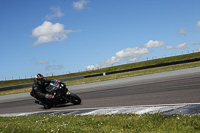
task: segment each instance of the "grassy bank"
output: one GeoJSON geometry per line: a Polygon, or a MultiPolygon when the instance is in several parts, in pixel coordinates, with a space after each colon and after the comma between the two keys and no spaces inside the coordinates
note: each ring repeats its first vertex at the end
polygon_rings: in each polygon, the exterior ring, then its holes
{"type": "MultiPolygon", "coordinates": [[[[98,74],[106,72],[106,73],[116,71],[124,70],[134,68],[146,66],[150,65],[154,65],[158,64],[171,62],[178,61],[186,60],[190,59],[199,58],[200,56],[200,52],[196,52],[198,53],[195,53],[183,55],[176,56],[163,58],[159,59],[150,60],[141,62],[128,64],[116,66],[100,69],[96,70],[86,71],[75,73],[73,73],[62,75],[50,77],[47,77],[47,79],[59,79],[71,77],[78,76],[84,76],[89,75],[98,74]]],[[[0,87],[2,87],[16,85],[28,83],[32,83],[33,79],[21,79],[17,80],[12,80],[4,81],[0,81],[0,87]]]]}
{"type": "Polygon", "coordinates": [[[155,114],[147,114],[141,115],[129,114],[107,115],[84,116],[72,115],[42,115],[38,116],[8,117],[0,117],[0,132],[13,132],[17,133],[18,132],[22,133],[33,132],[73,132],[83,133],[94,132],[114,132],[118,133],[143,132],[184,132],[200,132],[200,116],[196,115],[165,115],[159,113],[155,114]]]}
{"type": "MultiPolygon", "coordinates": [[[[76,85],[90,83],[104,81],[116,79],[130,77],[144,75],[150,74],[163,72],[175,70],[190,68],[195,67],[199,67],[200,65],[200,60],[199,62],[195,62],[182,64],[175,65],[162,67],[156,68],[147,69],[143,70],[133,71],[122,73],[115,74],[103,76],[87,78],[76,80],[75,80],[64,82],[68,85],[66,86],[71,86],[76,85]]],[[[31,89],[31,87],[29,88],[18,89],[5,91],[0,91],[0,96],[5,95],[20,93],[29,92],[31,89]]]]}

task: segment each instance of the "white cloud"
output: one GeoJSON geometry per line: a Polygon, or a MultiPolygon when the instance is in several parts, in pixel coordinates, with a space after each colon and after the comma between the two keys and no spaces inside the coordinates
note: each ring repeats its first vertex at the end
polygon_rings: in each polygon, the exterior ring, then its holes
{"type": "Polygon", "coordinates": [[[53,7],[49,9],[53,11],[53,14],[50,14],[49,16],[49,14],[45,16],[46,21],[47,20],[50,20],[54,18],[58,18],[63,16],[64,15],[59,7],[53,7]]]}
{"type": "Polygon", "coordinates": [[[86,70],[93,70],[99,68],[99,65],[93,66],[95,65],[90,65],[86,67],[86,70]]]}
{"type": "Polygon", "coordinates": [[[174,47],[170,46],[165,47],[169,50],[172,49],[174,49],[174,47]]]}
{"type": "Polygon", "coordinates": [[[103,62],[103,63],[102,67],[106,67],[111,66],[122,61],[122,58],[116,57],[117,56],[112,56],[111,58],[104,61],[103,62]]]}
{"type": "Polygon", "coordinates": [[[39,60],[34,57],[33,59],[32,57],[32,61],[33,61],[37,64],[48,64],[48,61],[43,60],[39,60]]]}
{"type": "Polygon", "coordinates": [[[63,65],[47,65],[45,69],[48,71],[51,70],[58,70],[63,68],[63,65]]]}
{"type": "Polygon", "coordinates": [[[139,59],[135,57],[130,59],[129,58],[129,62],[135,62],[139,59]]]}
{"type": "Polygon", "coordinates": [[[155,47],[160,47],[166,44],[164,43],[166,42],[161,41],[157,41],[149,40],[149,42],[148,42],[142,46],[145,47],[150,48],[155,47]]]}
{"type": "Polygon", "coordinates": [[[200,28],[200,21],[198,21],[196,25],[197,28],[200,28]]]}
{"type": "Polygon", "coordinates": [[[167,46],[167,48],[168,50],[173,49],[182,49],[186,48],[187,43],[184,43],[180,44],[176,46],[172,47],[174,46],[167,46]]]}
{"type": "Polygon", "coordinates": [[[63,65],[55,65],[57,66],[52,66],[52,70],[56,70],[64,68],[63,67],[63,65]]]}
{"type": "Polygon", "coordinates": [[[94,65],[90,65],[86,67],[86,70],[94,70],[96,67],[94,65]]]}
{"type": "Polygon", "coordinates": [[[193,45],[200,45],[200,42],[194,42],[193,45]]]}
{"type": "Polygon", "coordinates": [[[80,0],[76,2],[73,2],[73,7],[78,10],[83,10],[85,5],[89,3],[88,2],[87,0],[80,0]]]}
{"type": "Polygon", "coordinates": [[[182,49],[186,48],[187,43],[186,45],[186,43],[183,43],[178,45],[174,48],[178,49],[182,49]]]}
{"type": "Polygon", "coordinates": [[[134,48],[128,48],[124,50],[122,50],[116,53],[116,57],[120,58],[129,57],[139,56],[150,52],[149,51],[147,48],[140,48],[136,47],[134,48]]]}
{"type": "Polygon", "coordinates": [[[176,32],[181,35],[186,35],[187,33],[185,29],[186,28],[181,28],[176,32]]]}
{"type": "Polygon", "coordinates": [[[48,64],[48,61],[40,60],[36,62],[38,63],[36,64],[48,64]]]}
{"type": "Polygon", "coordinates": [[[137,61],[141,56],[150,52],[147,48],[140,48],[137,47],[133,48],[129,48],[116,52],[115,56],[113,56],[110,58],[102,62],[104,63],[102,65],[96,65],[96,66],[92,65],[86,67],[87,70],[90,70],[97,69],[97,66],[98,66],[98,68],[102,68],[111,66],[117,63],[119,63],[123,61],[127,61],[132,62],[137,61]]]}
{"type": "Polygon", "coordinates": [[[35,41],[34,46],[36,46],[43,43],[46,43],[58,41],[62,41],[67,38],[69,37],[66,34],[73,32],[78,32],[81,30],[74,31],[70,30],[66,30],[64,29],[64,25],[59,23],[52,24],[51,22],[47,21],[46,21],[41,25],[32,30],[32,34],[33,36],[38,38],[36,42],[35,41]]]}
{"type": "Polygon", "coordinates": [[[105,61],[104,62],[103,66],[105,67],[113,65],[117,63],[120,63],[122,61],[126,61],[124,60],[129,61],[138,60],[139,57],[150,52],[147,48],[142,48],[137,47],[133,48],[129,48],[122,50],[118,52],[116,52],[115,56],[111,57],[111,58],[105,61]]]}

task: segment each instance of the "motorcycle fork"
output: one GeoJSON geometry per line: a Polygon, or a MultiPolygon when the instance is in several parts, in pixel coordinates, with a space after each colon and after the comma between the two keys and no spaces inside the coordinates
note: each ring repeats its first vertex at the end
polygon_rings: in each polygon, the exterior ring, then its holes
{"type": "Polygon", "coordinates": [[[71,94],[70,91],[67,91],[66,94],[67,96],[71,94]]]}
{"type": "Polygon", "coordinates": [[[71,102],[70,98],[69,98],[71,94],[71,92],[69,91],[67,91],[65,97],[64,97],[67,102],[71,102]]]}

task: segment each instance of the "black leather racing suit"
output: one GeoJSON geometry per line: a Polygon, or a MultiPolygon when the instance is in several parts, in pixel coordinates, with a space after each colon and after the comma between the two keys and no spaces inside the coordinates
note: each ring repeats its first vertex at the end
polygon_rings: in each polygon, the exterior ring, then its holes
{"type": "Polygon", "coordinates": [[[46,99],[45,97],[47,93],[45,89],[50,84],[51,80],[46,80],[42,83],[44,84],[38,84],[38,83],[35,79],[32,87],[31,96],[32,96],[38,100],[42,102],[42,104],[49,104],[46,99]]]}

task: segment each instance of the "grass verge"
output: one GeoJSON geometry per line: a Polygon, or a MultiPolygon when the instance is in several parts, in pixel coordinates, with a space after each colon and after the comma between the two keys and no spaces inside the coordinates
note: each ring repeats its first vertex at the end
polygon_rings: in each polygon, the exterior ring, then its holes
{"type": "Polygon", "coordinates": [[[22,133],[33,132],[76,132],[86,133],[91,132],[114,132],[118,133],[123,132],[123,133],[138,132],[181,132],[200,132],[200,116],[196,115],[166,115],[159,113],[154,114],[146,114],[142,115],[128,114],[104,115],[92,115],[88,116],[70,115],[46,115],[32,116],[10,117],[0,117],[0,132],[18,132],[22,133]]]}
{"type": "MultiPolygon", "coordinates": [[[[150,60],[134,63],[127,64],[116,66],[105,68],[95,70],[87,71],[80,72],[67,74],[55,76],[47,77],[47,79],[59,79],[72,77],[79,76],[84,76],[96,74],[100,74],[106,72],[106,73],[116,71],[124,70],[141,67],[155,65],[165,63],[173,62],[177,61],[181,61],[191,59],[199,58],[200,56],[200,52],[196,52],[198,53],[194,53],[188,54],[175,56],[163,58],[150,60]]],[[[32,83],[33,79],[33,78],[31,79],[22,79],[14,80],[0,81],[0,87],[10,86],[17,85],[21,84],[32,83]]]]}
{"type": "MultiPolygon", "coordinates": [[[[90,83],[104,81],[110,80],[123,78],[137,76],[150,74],[163,72],[175,70],[184,69],[188,68],[199,67],[200,65],[200,60],[199,62],[195,62],[182,64],[169,66],[154,68],[142,70],[128,72],[115,74],[103,76],[87,78],[76,80],[75,80],[64,82],[68,85],[66,86],[71,86],[76,85],[90,83]]],[[[30,88],[26,88],[22,89],[18,89],[5,91],[0,91],[0,96],[12,94],[14,94],[28,92],[32,89],[30,88]]]]}

